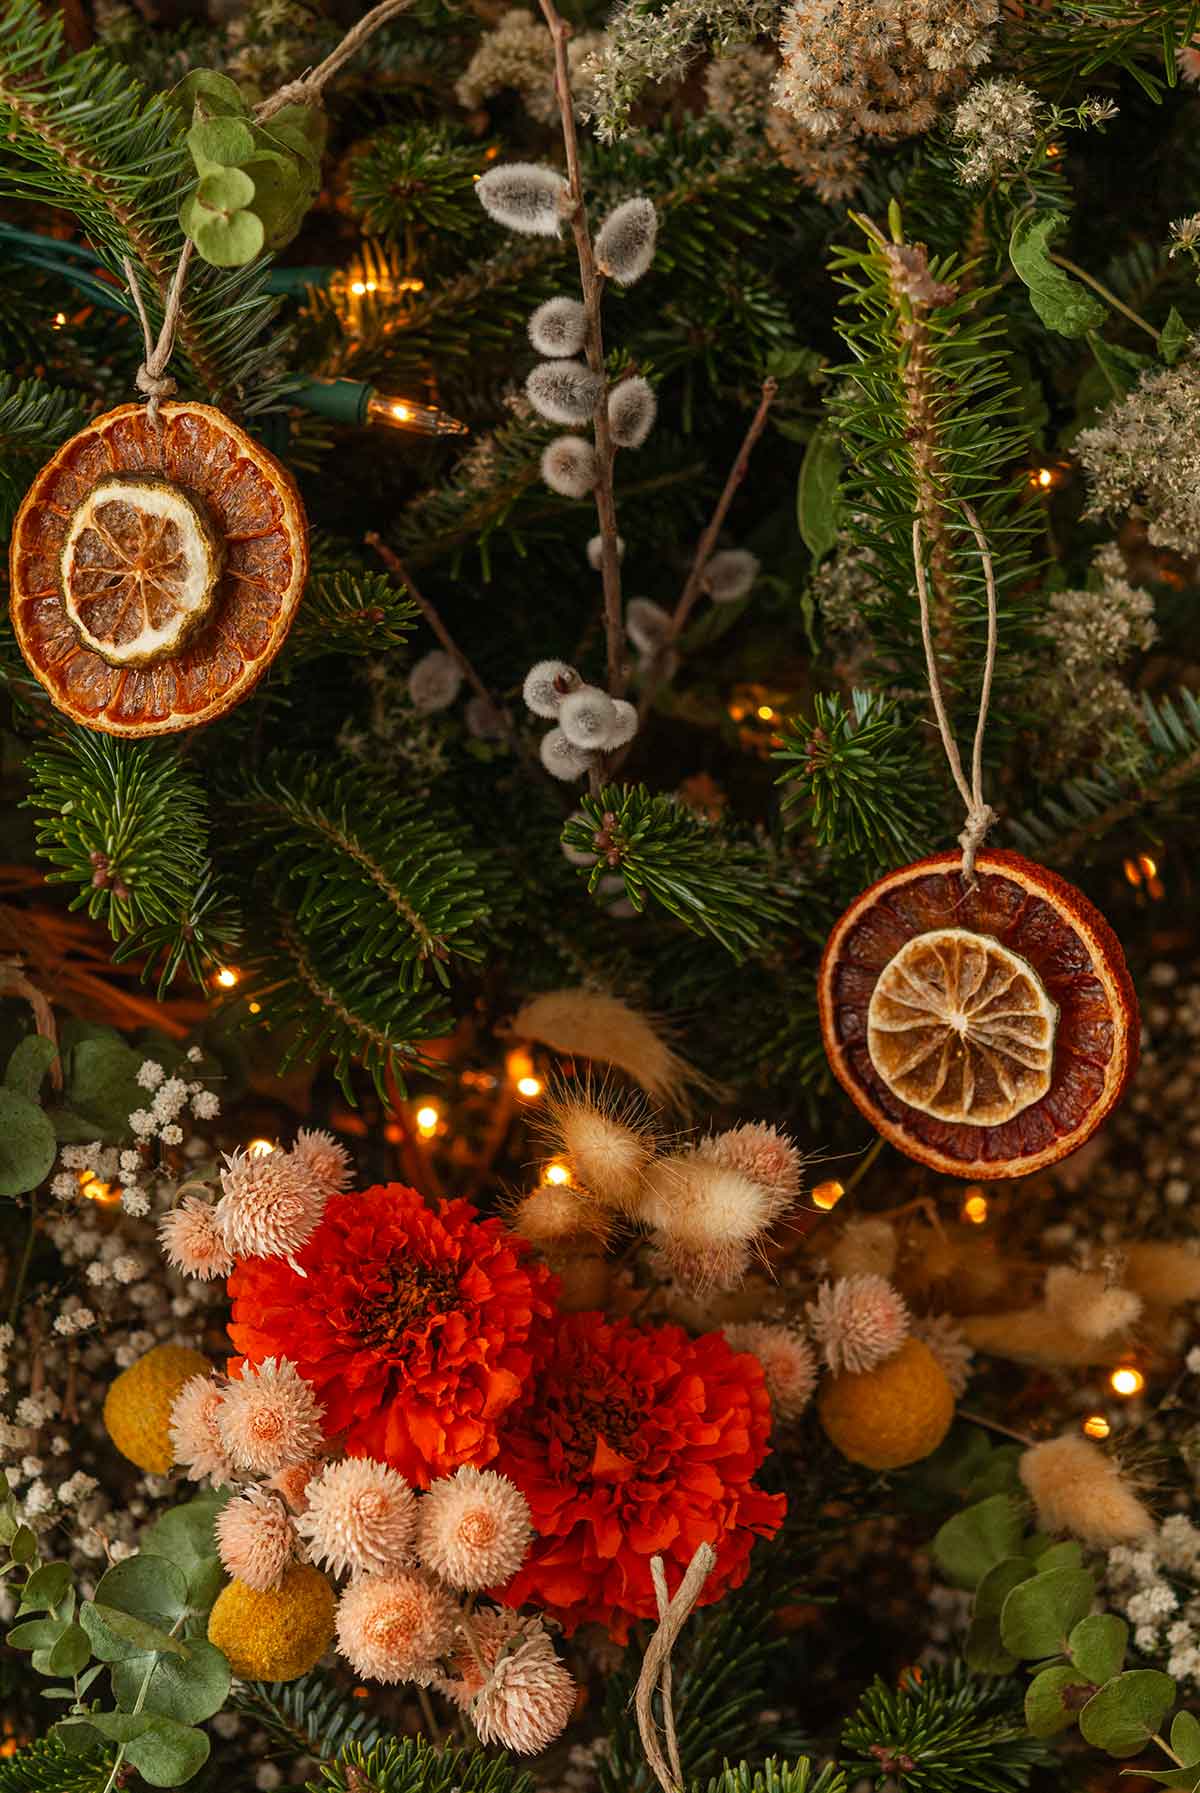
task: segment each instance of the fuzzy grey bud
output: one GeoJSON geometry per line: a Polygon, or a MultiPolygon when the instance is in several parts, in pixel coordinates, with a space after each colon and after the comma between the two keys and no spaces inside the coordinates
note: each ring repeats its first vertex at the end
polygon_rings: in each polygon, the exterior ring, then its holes
{"type": "Polygon", "coordinates": [[[529,319],[527,329],[532,346],[539,354],[549,357],[574,356],[583,349],[586,338],[586,311],[581,301],[565,296],[557,296],[546,301],[533,312],[529,319]]]}
{"type": "Polygon", "coordinates": [[[603,386],[602,377],[594,373],[584,363],[573,360],[554,360],[540,363],[529,375],[526,382],[526,395],[540,415],[556,423],[584,423],[590,419],[603,386]]]}
{"type": "Polygon", "coordinates": [[[599,750],[607,746],[616,723],[616,712],[612,699],[599,688],[585,685],[563,698],[558,713],[559,724],[568,740],[575,747],[586,750],[599,750]]]}
{"type": "Polygon", "coordinates": [[[569,196],[569,189],[563,177],[553,170],[536,164],[517,162],[500,165],[489,170],[477,181],[475,190],[480,202],[491,217],[512,231],[548,237],[559,235],[569,196]]]}
{"type": "Polygon", "coordinates": [[[430,713],[447,708],[457,698],[462,682],[462,674],[457,664],[450,655],[440,650],[433,650],[422,657],[411,668],[408,681],[408,695],[415,709],[423,713],[430,713]]]}
{"type": "MultiPolygon", "coordinates": [[[[593,570],[601,571],[603,563],[603,537],[598,534],[589,539],[586,549],[587,560],[593,570]]],[[[625,540],[618,535],[617,540],[617,554],[618,562],[623,561],[625,550],[625,540]]]]}
{"type": "Polygon", "coordinates": [[[475,695],[470,698],[464,708],[463,715],[468,732],[475,738],[487,741],[501,739],[504,734],[504,722],[500,711],[485,698],[475,695]]]}
{"type": "Polygon", "coordinates": [[[653,427],[657,406],[655,394],[648,382],[639,375],[623,381],[610,392],[608,400],[609,421],[613,440],[617,447],[635,449],[643,445],[653,427]]]}
{"type": "Polygon", "coordinates": [[[622,203],[605,220],[596,236],[594,248],[598,269],[624,286],[632,285],[647,272],[654,258],[657,230],[657,216],[652,201],[644,197],[636,197],[622,203]]]}
{"type": "Polygon", "coordinates": [[[535,664],[526,676],[523,687],[523,697],[528,708],[535,714],[544,718],[556,718],[564,696],[580,688],[582,682],[579,673],[567,663],[556,659],[546,659],[535,664]]]}
{"type": "Polygon", "coordinates": [[[626,633],[632,644],[640,653],[649,655],[657,653],[669,636],[671,623],[670,615],[663,607],[646,598],[635,597],[627,604],[625,621],[626,633]]]}
{"type": "Polygon", "coordinates": [[[703,587],[715,603],[731,603],[747,595],[757,579],[760,567],[757,557],[748,551],[739,549],[717,551],[708,562],[703,575],[703,587]]]}
{"type": "Polygon", "coordinates": [[[621,699],[613,699],[615,719],[605,746],[610,750],[623,746],[633,739],[637,732],[639,719],[637,709],[633,704],[621,699]]]}
{"type": "Polygon", "coordinates": [[[554,727],[543,737],[539,750],[541,761],[545,769],[555,778],[565,781],[573,781],[583,776],[593,761],[595,755],[579,749],[570,742],[560,727],[554,727]]]}
{"type": "Polygon", "coordinates": [[[584,498],[592,491],[598,475],[595,452],[592,444],[580,436],[568,435],[559,437],[547,445],[541,459],[541,472],[543,480],[554,491],[566,497],[584,498]]]}

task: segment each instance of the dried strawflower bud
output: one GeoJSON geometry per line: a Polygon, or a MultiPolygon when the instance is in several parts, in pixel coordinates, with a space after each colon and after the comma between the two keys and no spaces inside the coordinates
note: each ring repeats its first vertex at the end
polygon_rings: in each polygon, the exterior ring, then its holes
{"type": "Polygon", "coordinates": [[[627,603],[625,621],[626,633],[634,646],[640,653],[651,655],[659,651],[670,636],[671,626],[671,615],[660,605],[644,597],[634,597],[627,603]]]}
{"type": "Polygon", "coordinates": [[[882,1276],[860,1275],[821,1285],[815,1303],[808,1304],[808,1314],[813,1334],[820,1345],[822,1358],[832,1371],[858,1374],[875,1369],[898,1352],[909,1334],[910,1318],[904,1299],[882,1276]]]}
{"type": "Polygon", "coordinates": [[[497,166],[487,171],[475,184],[478,199],[490,216],[505,227],[517,232],[550,237],[560,235],[562,221],[569,203],[569,189],[563,177],[552,169],[535,164],[516,162],[497,166]]]}
{"type": "Polygon", "coordinates": [[[612,699],[615,718],[606,745],[611,750],[627,744],[637,733],[639,721],[636,705],[622,699],[612,699]]]}
{"type": "Polygon", "coordinates": [[[702,585],[714,603],[731,603],[747,595],[753,586],[760,570],[760,564],[756,556],[744,549],[720,550],[713,555],[705,567],[702,585]]]}
{"type": "Polygon", "coordinates": [[[220,1174],[223,1193],[214,1212],[228,1251],[236,1258],[281,1256],[292,1261],[321,1220],[326,1197],[300,1162],[278,1149],[252,1156],[240,1150],[226,1157],[225,1167],[220,1174]]]}
{"type": "Polygon", "coordinates": [[[533,312],[528,321],[528,332],[531,343],[536,352],[548,357],[577,355],[583,348],[586,338],[586,314],[584,306],[580,301],[566,296],[556,296],[546,301],[533,312]]]}
{"type": "Polygon", "coordinates": [[[1051,1315],[1087,1339],[1102,1340],[1125,1330],[1139,1318],[1143,1305],[1141,1297],[1132,1290],[1108,1285],[1104,1273],[1077,1271],[1067,1266],[1056,1266],[1048,1270],[1045,1281],[1045,1305],[1051,1315]]]}
{"type": "Polygon", "coordinates": [[[966,1390],[970,1377],[974,1353],[957,1322],[949,1314],[934,1314],[912,1318],[912,1335],[926,1346],[942,1369],[955,1396],[960,1397],[966,1390]]]}
{"type": "Polygon", "coordinates": [[[339,1649],[358,1675],[387,1684],[408,1680],[425,1687],[435,1678],[438,1659],[450,1650],[457,1610],[449,1593],[421,1573],[401,1571],[390,1575],[368,1575],[353,1581],[338,1601],[335,1630],[339,1649]]]}
{"type": "MultiPolygon", "coordinates": [[[[603,564],[603,537],[598,534],[589,539],[586,549],[586,553],[589,565],[596,571],[601,571],[603,564]]],[[[623,538],[618,535],[616,544],[618,562],[623,561],[626,545],[623,538]]]]}
{"type": "Polygon", "coordinates": [[[550,730],[542,739],[539,749],[539,756],[544,769],[554,777],[565,782],[573,781],[583,776],[593,762],[594,755],[578,748],[570,741],[559,726],[550,730]]]}
{"type": "Polygon", "coordinates": [[[311,1558],[335,1575],[390,1572],[410,1564],[417,1525],[416,1498],[407,1481],[390,1465],[368,1458],[349,1458],[325,1466],[305,1487],[306,1509],[296,1524],[299,1532],[309,1540],[311,1558]]]}
{"type": "Polygon", "coordinates": [[[547,719],[555,719],[564,696],[580,687],[582,681],[577,670],[561,660],[548,659],[535,663],[526,676],[523,687],[523,695],[526,705],[534,714],[547,719]]]}
{"type": "Polygon", "coordinates": [[[233,1473],[233,1466],[218,1429],[217,1416],[223,1400],[223,1386],[210,1376],[197,1374],[184,1383],[172,1405],[169,1432],[174,1461],[182,1467],[189,1478],[197,1481],[208,1478],[215,1486],[227,1481],[233,1473]]]}
{"type": "Polygon", "coordinates": [[[734,1351],[746,1352],[756,1357],[762,1366],[773,1411],[780,1419],[797,1418],[809,1404],[817,1383],[817,1363],[810,1344],[802,1332],[786,1324],[762,1322],[747,1322],[723,1327],[725,1336],[734,1351]]]}
{"type": "Polygon", "coordinates": [[[621,203],[605,220],[595,238],[595,253],[598,270],[624,286],[632,285],[647,272],[653,260],[657,233],[657,215],[652,201],[644,197],[636,197],[621,203]]]}
{"type": "Polygon", "coordinates": [[[286,1570],[296,1555],[297,1535],[285,1508],[279,1500],[256,1487],[225,1504],[217,1516],[215,1526],[218,1553],[226,1572],[256,1591],[263,1592],[281,1587],[286,1570]]]}
{"type": "Polygon", "coordinates": [[[591,418],[603,386],[602,377],[592,372],[584,363],[574,360],[544,361],[533,369],[526,379],[526,393],[531,403],[540,415],[553,422],[568,424],[587,422],[591,418]]]}
{"type": "Polygon", "coordinates": [[[648,381],[638,375],[620,382],[609,394],[608,405],[609,422],[613,440],[617,447],[635,449],[644,444],[654,424],[658,402],[648,381]]]}
{"type": "Polygon", "coordinates": [[[239,1377],[228,1382],[215,1416],[221,1443],[235,1467],[261,1475],[271,1474],[288,1464],[315,1456],[324,1441],[320,1421],[322,1410],[309,1383],[301,1377],[290,1360],[267,1357],[260,1364],[244,1363],[239,1377]]]}
{"type": "Polygon", "coordinates": [[[697,1146],[698,1153],[712,1161],[741,1172],[755,1182],[793,1201],[798,1197],[801,1185],[802,1155],[792,1140],[778,1129],[764,1123],[746,1123],[705,1140],[697,1146]]]}
{"type": "Polygon", "coordinates": [[[576,748],[593,751],[606,747],[616,723],[616,715],[612,699],[603,691],[596,687],[585,685],[563,698],[558,714],[559,724],[568,741],[576,748]]]}
{"type": "Polygon", "coordinates": [[[322,1193],[328,1196],[346,1191],[353,1180],[353,1163],[349,1151],[330,1133],[324,1130],[300,1128],[289,1156],[318,1186],[322,1193]]]}
{"type": "Polygon", "coordinates": [[[570,498],[582,498],[588,495],[596,484],[597,470],[595,451],[590,442],[580,436],[569,435],[559,437],[547,445],[541,458],[541,475],[546,484],[555,492],[570,498]]]}
{"type": "Polygon", "coordinates": [[[501,1474],[464,1465],[452,1476],[435,1479],[419,1503],[417,1549],[424,1566],[457,1589],[472,1592],[507,1583],[524,1562],[533,1533],[528,1503],[514,1484],[501,1474]]]}
{"type": "Polygon", "coordinates": [[[848,1277],[861,1274],[874,1274],[889,1277],[894,1269],[898,1254],[898,1239],[894,1228],[889,1221],[874,1217],[849,1222],[839,1239],[824,1252],[830,1266],[840,1277],[848,1277]]]}
{"type": "Polygon", "coordinates": [[[573,1713],[576,1696],[575,1682],[555,1653],[553,1643],[537,1620],[526,1621],[524,1640],[513,1643],[498,1658],[489,1678],[470,1704],[472,1723],[480,1742],[486,1746],[494,1744],[521,1755],[541,1753],[564,1730],[573,1713]]]}
{"type": "Polygon", "coordinates": [[[158,1228],[161,1246],[169,1265],[187,1275],[202,1280],[227,1277],[235,1265],[217,1221],[215,1207],[197,1197],[185,1196],[177,1207],[163,1217],[158,1228]]]}
{"type": "Polygon", "coordinates": [[[462,673],[452,656],[441,650],[432,650],[415,662],[410,671],[408,681],[408,694],[414,708],[421,713],[432,713],[446,708],[455,701],[462,684],[462,673]]]}
{"type": "Polygon", "coordinates": [[[1069,1433],[1034,1446],[1023,1454],[1018,1465],[1020,1477],[1034,1502],[1039,1527],[1052,1533],[1063,1532],[1102,1549],[1147,1537],[1154,1530],[1152,1516],[1124,1481],[1116,1463],[1088,1439],[1069,1433]]]}

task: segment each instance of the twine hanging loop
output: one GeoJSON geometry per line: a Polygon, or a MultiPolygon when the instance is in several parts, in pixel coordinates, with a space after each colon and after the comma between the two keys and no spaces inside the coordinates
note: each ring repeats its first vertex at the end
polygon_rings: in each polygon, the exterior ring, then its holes
{"type": "Polygon", "coordinates": [[[133,264],[127,256],[123,260],[123,267],[143,333],[144,357],[135,377],[137,389],[148,397],[148,414],[153,425],[159,422],[158,408],[161,400],[172,397],[178,384],[165,372],[172,352],[182,304],[184,285],[193,247],[191,240],[186,239],[167,295],[162,326],[156,340],[153,335],[133,264]]]}

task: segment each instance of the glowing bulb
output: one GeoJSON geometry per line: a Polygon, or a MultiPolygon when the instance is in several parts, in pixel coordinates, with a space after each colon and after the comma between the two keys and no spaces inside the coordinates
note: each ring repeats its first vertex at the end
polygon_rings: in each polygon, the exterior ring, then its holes
{"type": "Polygon", "coordinates": [[[262,1005],[256,1001],[253,1001],[248,1004],[248,1011],[252,1014],[257,1014],[261,1013],[262,1005]]]}
{"type": "Polygon", "coordinates": [[[840,1181],[828,1180],[815,1185],[812,1191],[812,1200],[817,1207],[827,1211],[833,1209],[845,1193],[844,1187],[840,1181]]]}
{"type": "Polygon", "coordinates": [[[430,1138],[437,1130],[440,1119],[439,1109],[431,1104],[426,1104],[416,1111],[415,1119],[418,1130],[423,1138],[430,1138]]]}
{"type": "Polygon", "coordinates": [[[65,313],[60,311],[55,314],[53,322],[53,327],[57,329],[63,328],[67,322],[67,318],[65,313]]]}
{"type": "Polygon", "coordinates": [[[122,1191],[102,1181],[91,1170],[83,1170],[78,1173],[78,1181],[81,1192],[87,1199],[95,1202],[102,1206],[112,1206],[120,1202],[122,1191]]]}
{"type": "Polygon", "coordinates": [[[1109,1379],[1112,1390],[1117,1394],[1125,1398],[1131,1397],[1141,1392],[1145,1385],[1145,1378],[1139,1370],[1132,1366],[1121,1366],[1113,1370],[1109,1379]]]}
{"type": "Polygon", "coordinates": [[[276,1150],[275,1142],[264,1137],[259,1137],[251,1140],[246,1149],[249,1157],[260,1157],[269,1155],[276,1150]]]}
{"type": "Polygon", "coordinates": [[[400,421],[408,421],[412,415],[409,407],[402,403],[394,403],[391,408],[391,413],[393,417],[400,421]]]}
{"type": "Polygon", "coordinates": [[[554,1161],[546,1166],[543,1172],[543,1181],[556,1186],[568,1185],[572,1179],[569,1167],[560,1161],[554,1161]]]}
{"type": "Polygon", "coordinates": [[[1087,1436],[1096,1439],[1105,1439],[1110,1435],[1112,1429],[1108,1420],[1101,1414],[1091,1414],[1084,1420],[1082,1429],[1087,1436]]]}
{"type": "Polygon", "coordinates": [[[967,1196],[963,1204],[962,1217],[973,1224],[980,1225],[984,1224],[988,1217],[989,1206],[986,1198],[981,1191],[977,1190],[967,1196]]]}
{"type": "Polygon", "coordinates": [[[367,293],[372,293],[378,290],[378,282],[373,280],[368,280],[365,284],[365,289],[367,293]]]}
{"type": "Polygon", "coordinates": [[[467,425],[444,411],[409,398],[372,392],[367,400],[367,421],[432,437],[463,436],[470,433],[467,425]]]}
{"type": "Polygon", "coordinates": [[[362,296],[367,292],[368,288],[367,284],[359,279],[351,282],[350,289],[351,293],[356,296],[362,296]]]}
{"type": "Polygon", "coordinates": [[[1148,879],[1154,878],[1157,874],[1158,869],[1156,861],[1149,855],[1143,854],[1138,856],[1138,865],[1144,876],[1148,879]]]}
{"type": "Polygon", "coordinates": [[[1142,880],[1142,873],[1136,861],[1131,858],[1125,858],[1123,867],[1124,874],[1131,885],[1138,886],[1142,880]]]}
{"type": "Polygon", "coordinates": [[[1032,477],[1037,486],[1043,489],[1049,489],[1054,484],[1054,476],[1051,469],[1044,467],[1038,469],[1032,477]]]}
{"type": "Polygon", "coordinates": [[[759,718],[764,721],[771,721],[775,719],[775,711],[768,705],[759,705],[756,713],[759,718]]]}
{"type": "Polygon", "coordinates": [[[239,972],[231,967],[223,967],[216,974],[215,982],[221,987],[228,989],[236,986],[239,981],[239,972]]]}
{"type": "Polygon", "coordinates": [[[542,1085],[540,1080],[533,1075],[521,1077],[518,1081],[516,1086],[519,1094],[527,1099],[534,1099],[541,1093],[542,1085]]]}

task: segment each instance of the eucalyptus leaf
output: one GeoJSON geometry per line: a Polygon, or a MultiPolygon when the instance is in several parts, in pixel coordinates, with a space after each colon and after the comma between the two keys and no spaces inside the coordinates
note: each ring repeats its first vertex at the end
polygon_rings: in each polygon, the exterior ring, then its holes
{"type": "Polygon", "coordinates": [[[73,1584],[73,1571],[68,1564],[61,1562],[51,1562],[41,1566],[29,1576],[20,1591],[20,1610],[51,1610],[58,1605],[73,1584]]]}
{"type": "Polygon", "coordinates": [[[57,1154],[57,1141],[53,1125],[43,1109],[35,1102],[5,1086],[0,1086],[0,1196],[10,1197],[26,1193],[36,1188],[49,1173],[57,1154]]]}
{"type": "Polygon", "coordinates": [[[1030,1732],[1036,1737],[1048,1737],[1071,1727],[1077,1720],[1082,1707],[1094,1692],[1094,1685],[1073,1666],[1055,1666],[1042,1670],[1031,1682],[1025,1695],[1025,1717],[1030,1732]]]}
{"type": "Polygon", "coordinates": [[[1059,213],[1029,213],[1018,220],[1010,238],[1009,251],[1012,266],[1029,291],[1034,310],[1047,327],[1065,336],[1077,337],[1100,328],[1108,318],[1105,306],[1082,285],[1050,260],[1049,244],[1063,228],[1065,221],[1059,213]]]}
{"type": "Polygon", "coordinates": [[[58,1641],[49,1651],[48,1661],[50,1672],[59,1675],[76,1675],[90,1662],[92,1653],[90,1639],[78,1623],[70,1623],[66,1627],[58,1641]]]}
{"type": "Polygon", "coordinates": [[[1068,1648],[1073,1664],[1089,1680],[1100,1686],[1119,1673],[1124,1662],[1128,1638],[1128,1624],[1113,1614],[1089,1614],[1074,1627],[1068,1640],[1068,1648]]]}
{"type": "Polygon", "coordinates": [[[77,1721],[71,1717],[60,1722],[61,1727],[71,1726],[77,1722],[85,1723],[110,1741],[124,1744],[138,1736],[154,1722],[148,1715],[117,1712],[104,1712],[96,1711],[77,1721]]]}
{"type": "Polygon", "coordinates": [[[1173,365],[1180,359],[1186,350],[1190,341],[1191,333],[1177,309],[1172,306],[1159,334],[1159,353],[1162,359],[1168,366],[1173,365]]]}
{"type": "Polygon", "coordinates": [[[140,1553],[115,1565],[104,1574],[97,1585],[94,1596],[96,1605],[113,1608],[168,1630],[183,1616],[187,1605],[186,1579],[181,1569],[161,1556],[140,1553]]]}
{"type": "Polygon", "coordinates": [[[970,1623],[964,1645],[964,1655],[968,1667],[977,1674],[1004,1675],[1011,1673],[1018,1664],[1018,1659],[1004,1648],[997,1615],[976,1613],[970,1623]]]}
{"type": "Polygon", "coordinates": [[[812,436],[802,461],[797,490],[797,519],[801,537],[817,563],[837,542],[839,522],[838,487],[843,464],[843,456],[836,436],[830,427],[823,425],[812,436]]]}
{"type": "Polygon", "coordinates": [[[295,233],[315,195],[313,183],[305,179],[299,163],[293,158],[266,157],[259,155],[245,167],[254,184],[253,210],[263,225],[266,247],[273,249],[283,247],[295,233]]]}
{"type": "Polygon", "coordinates": [[[215,1518],[229,1498],[229,1491],[223,1491],[200,1496],[164,1513],[142,1537],[141,1554],[161,1556],[175,1564],[187,1577],[187,1595],[189,1607],[205,1612],[212,1606],[225,1578],[217,1550],[214,1526],[215,1518]]]}
{"type": "Polygon", "coordinates": [[[240,118],[229,116],[215,116],[192,126],[187,135],[187,143],[198,170],[202,175],[213,167],[237,167],[251,159],[255,149],[255,137],[250,125],[240,118]]]}
{"type": "Polygon", "coordinates": [[[197,69],[190,71],[165,97],[191,119],[199,103],[202,115],[246,115],[250,109],[236,84],[231,78],[215,70],[197,69]]]}
{"type": "Polygon", "coordinates": [[[228,1696],[232,1676],[227,1660],[220,1650],[205,1640],[190,1643],[188,1658],[162,1657],[155,1665],[153,1656],[134,1657],[113,1666],[111,1676],[113,1695],[120,1707],[130,1710],[140,1696],[147,1670],[152,1670],[144,1700],[144,1709],[187,1725],[201,1723],[221,1709],[228,1696]]]}
{"type": "Polygon", "coordinates": [[[59,1054],[55,1042],[39,1034],[31,1034],[19,1042],[10,1056],[4,1076],[4,1085],[17,1094],[36,1101],[45,1075],[59,1054]]]}
{"type": "Polygon", "coordinates": [[[1035,1568],[1039,1573],[1058,1568],[1078,1568],[1082,1566],[1083,1558],[1081,1547],[1074,1540],[1061,1543],[1053,1544],[1037,1555],[1034,1561],[1035,1568]]]}
{"type": "Polygon", "coordinates": [[[931,1547],[932,1555],[944,1574],[957,1586],[974,1589],[995,1564],[1018,1553],[1022,1530],[1019,1508],[1012,1498],[1004,1494],[996,1494],[967,1508],[944,1523],[934,1537],[931,1547]]]}
{"type": "Polygon", "coordinates": [[[66,1622],[57,1619],[45,1618],[28,1620],[18,1624],[7,1633],[5,1641],[12,1648],[21,1651],[52,1650],[67,1628],[66,1622]]]}
{"type": "Polygon", "coordinates": [[[323,107],[293,103],[282,107],[258,128],[261,135],[269,139],[273,138],[289,144],[299,139],[305,143],[309,156],[318,161],[324,152],[328,135],[328,116],[323,107]]]}
{"type": "Polygon", "coordinates": [[[210,1751],[209,1740],[204,1733],[163,1717],[154,1717],[150,1723],[126,1748],[126,1758],[148,1784],[157,1787],[175,1787],[186,1783],[207,1761],[210,1751]]]}
{"type": "Polygon", "coordinates": [[[204,175],[198,183],[196,197],[199,207],[224,214],[232,214],[248,206],[255,198],[255,181],[241,168],[229,167],[204,175]]]}
{"type": "Polygon", "coordinates": [[[243,266],[253,260],[263,249],[265,238],[263,223],[251,212],[245,209],[227,220],[219,215],[201,216],[189,234],[202,257],[212,265],[219,267],[243,266]]]}
{"type": "Polygon", "coordinates": [[[1100,1688],[1080,1713],[1080,1730],[1085,1740],[1115,1757],[1135,1755],[1160,1728],[1176,1697],[1176,1686],[1172,1677],[1158,1670],[1127,1670],[1100,1688]]]}
{"type": "Polygon", "coordinates": [[[99,1602],[92,1604],[110,1632],[124,1642],[133,1646],[136,1651],[158,1651],[185,1657],[189,1654],[189,1648],[181,1639],[158,1626],[135,1616],[99,1602]]]}
{"type": "Polygon", "coordinates": [[[1170,1736],[1171,1749],[1186,1767],[1200,1762],[1200,1721],[1191,1712],[1181,1711],[1173,1718],[1170,1736]]]}
{"type": "Polygon", "coordinates": [[[1038,1659],[1052,1656],[1064,1650],[1068,1636],[1076,1624],[1087,1614],[1095,1594],[1095,1581],[1090,1573],[1082,1569],[1060,1568],[1041,1573],[1013,1588],[1004,1601],[1001,1616],[1001,1632],[1006,1647],[1020,1658],[1038,1659]]]}
{"type": "Polygon", "coordinates": [[[20,1564],[28,1564],[37,1557],[37,1539],[31,1528],[22,1524],[18,1526],[9,1544],[9,1548],[12,1560],[20,1564]]]}
{"type": "Polygon", "coordinates": [[[976,1616],[986,1616],[998,1619],[1008,1593],[1016,1586],[1032,1577],[1035,1569],[1024,1557],[1014,1556],[1005,1558],[991,1568],[979,1584],[974,1609],[976,1616]]]}
{"type": "Polygon", "coordinates": [[[84,1038],[70,1050],[66,1072],[66,1105],[93,1128],[90,1137],[123,1138],[128,1134],[128,1114],[145,1105],[146,1093],[136,1082],[142,1060],[141,1055],[114,1037],[84,1038]]]}

